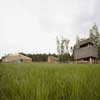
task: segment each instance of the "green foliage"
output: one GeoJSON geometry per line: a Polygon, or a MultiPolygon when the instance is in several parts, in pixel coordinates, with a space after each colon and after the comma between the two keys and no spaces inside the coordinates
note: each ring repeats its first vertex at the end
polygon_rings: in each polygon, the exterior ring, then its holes
{"type": "Polygon", "coordinates": [[[78,35],[76,37],[76,48],[79,48],[80,46],[80,39],[78,35]]]}
{"type": "Polygon", "coordinates": [[[56,40],[57,44],[57,50],[60,63],[61,62],[68,62],[68,61],[70,57],[68,48],[69,40],[68,39],[64,39],[63,36],[61,40],[58,39],[58,36],[57,38],[57,42],[56,40]]]}
{"type": "Polygon", "coordinates": [[[100,35],[97,25],[95,25],[97,24],[93,25],[92,29],[90,29],[90,36],[89,36],[92,41],[97,45],[95,46],[100,46],[100,35]]]}
{"type": "Polygon", "coordinates": [[[2,59],[0,59],[0,64],[2,61],[2,59]]]}
{"type": "Polygon", "coordinates": [[[24,64],[0,64],[0,100],[100,100],[100,65],[88,65],[90,64],[84,65],[77,65],[59,64],[55,64],[37,63],[32,64],[34,63],[24,64]]]}
{"type": "Polygon", "coordinates": [[[64,63],[68,63],[68,61],[73,61],[74,60],[73,56],[69,55],[71,54],[66,53],[62,55],[59,55],[59,61],[64,63]]]}
{"type": "Polygon", "coordinates": [[[58,39],[58,36],[56,41],[57,43],[57,49],[58,55],[61,55],[67,53],[65,52],[69,53],[68,48],[69,40],[68,39],[64,39],[63,36],[61,40],[58,39]]]}
{"type": "Polygon", "coordinates": [[[60,41],[57,36],[56,40],[57,48],[57,53],[60,54],[60,41]]]}

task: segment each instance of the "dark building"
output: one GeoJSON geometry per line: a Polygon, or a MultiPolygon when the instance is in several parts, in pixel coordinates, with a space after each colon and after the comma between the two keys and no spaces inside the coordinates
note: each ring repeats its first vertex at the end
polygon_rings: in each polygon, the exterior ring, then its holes
{"type": "Polygon", "coordinates": [[[98,60],[100,60],[100,47],[98,47],[98,60]]]}
{"type": "Polygon", "coordinates": [[[93,63],[97,60],[98,56],[98,49],[94,43],[93,43],[91,39],[85,39],[87,40],[83,40],[79,42],[79,46],[75,45],[73,55],[74,53],[74,59],[77,61],[85,61],[83,62],[88,61],[90,61],[88,62],[93,63]]]}

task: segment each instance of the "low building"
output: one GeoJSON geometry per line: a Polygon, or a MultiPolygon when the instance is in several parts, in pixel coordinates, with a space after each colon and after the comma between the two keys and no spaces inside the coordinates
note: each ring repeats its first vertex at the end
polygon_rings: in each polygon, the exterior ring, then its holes
{"type": "Polygon", "coordinates": [[[98,49],[94,43],[93,43],[91,39],[88,39],[80,41],[78,48],[77,45],[74,47],[74,53],[73,51],[74,58],[76,61],[80,61],[85,62],[95,63],[98,57],[98,49]]]}
{"type": "Polygon", "coordinates": [[[53,56],[48,56],[48,63],[57,63],[58,62],[58,58],[53,56]]]}
{"type": "Polygon", "coordinates": [[[32,59],[29,57],[25,56],[21,54],[9,54],[9,55],[2,58],[2,62],[7,63],[18,62],[16,63],[25,62],[32,62],[32,59]]]}

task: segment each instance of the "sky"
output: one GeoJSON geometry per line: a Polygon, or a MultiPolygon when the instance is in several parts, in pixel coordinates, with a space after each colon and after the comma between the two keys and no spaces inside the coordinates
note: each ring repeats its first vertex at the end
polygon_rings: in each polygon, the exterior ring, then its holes
{"type": "Polygon", "coordinates": [[[81,38],[87,37],[89,34],[89,29],[95,22],[99,28],[100,24],[100,13],[99,15],[100,9],[99,10],[100,1],[98,0],[0,0],[0,57],[5,55],[9,53],[21,52],[30,53],[56,53],[56,36],[61,37],[62,35],[66,38],[70,40],[70,44],[72,45],[75,43],[75,39],[78,34],[81,38]]]}

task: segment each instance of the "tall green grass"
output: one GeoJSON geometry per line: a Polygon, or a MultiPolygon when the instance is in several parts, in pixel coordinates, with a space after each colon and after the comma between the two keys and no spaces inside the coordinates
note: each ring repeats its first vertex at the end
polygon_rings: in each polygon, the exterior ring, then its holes
{"type": "Polygon", "coordinates": [[[24,64],[0,64],[0,100],[100,100],[100,65],[85,64],[81,65],[82,64],[75,65],[69,64],[71,65],[65,64],[54,64],[38,63],[32,64],[34,63],[26,64],[22,63],[24,64]]]}

